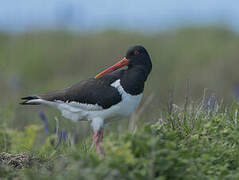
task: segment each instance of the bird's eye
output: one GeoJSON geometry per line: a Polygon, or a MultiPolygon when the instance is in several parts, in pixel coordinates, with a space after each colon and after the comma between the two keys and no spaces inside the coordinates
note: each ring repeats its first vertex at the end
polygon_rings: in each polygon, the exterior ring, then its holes
{"type": "Polygon", "coordinates": [[[139,55],[141,53],[139,51],[135,50],[134,51],[134,55],[139,55]]]}

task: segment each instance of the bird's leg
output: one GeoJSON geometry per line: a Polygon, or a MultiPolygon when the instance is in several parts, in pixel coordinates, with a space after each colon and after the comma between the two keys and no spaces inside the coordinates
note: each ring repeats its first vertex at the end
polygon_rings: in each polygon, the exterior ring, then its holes
{"type": "Polygon", "coordinates": [[[105,156],[105,155],[100,145],[103,139],[103,128],[101,127],[100,129],[95,131],[94,133],[93,140],[96,147],[96,150],[98,154],[105,156]]]}

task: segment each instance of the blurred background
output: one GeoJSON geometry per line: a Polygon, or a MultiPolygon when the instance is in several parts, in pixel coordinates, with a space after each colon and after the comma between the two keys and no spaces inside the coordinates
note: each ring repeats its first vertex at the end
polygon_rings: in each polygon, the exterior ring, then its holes
{"type": "Polygon", "coordinates": [[[69,121],[60,116],[60,113],[52,109],[43,107],[23,107],[18,105],[20,97],[31,94],[59,89],[70,86],[72,84],[95,75],[108,66],[113,64],[125,55],[126,50],[130,47],[137,44],[144,45],[149,52],[153,62],[153,70],[146,84],[144,98],[140,108],[145,110],[141,112],[139,122],[156,120],[160,109],[166,108],[170,92],[173,88],[175,104],[183,104],[186,90],[186,81],[190,83],[190,101],[196,101],[202,97],[205,89],[209,93],[226,102],[233,102],[239,100],[239,0],[202,0],[198,1],[182,0],[150,0],[146,1],[140,0],[103,1],[51,0],[36,0],[32,1],[26,0],[2,0],[0,8],[0,123],[6,123],[8,127],[21,129],[29,123],[42,124],[41,120],[37,113],[42,110],[54,125],[56,115],[61,121],[61,126],[69,131],[73,129],[84,135],[88,133],[87,128],[82,130],[82,126],[89,126],[85,123],[76,126],[69,121]]]}

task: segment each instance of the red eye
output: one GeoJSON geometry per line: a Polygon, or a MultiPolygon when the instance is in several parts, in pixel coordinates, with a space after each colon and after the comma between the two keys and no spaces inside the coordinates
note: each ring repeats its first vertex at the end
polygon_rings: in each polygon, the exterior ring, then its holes
{"type": "Polygon", "coordinates": [[[136,55],[140,54],[139,51],[135,50],[134,53],[134,55],[136,55]]]}

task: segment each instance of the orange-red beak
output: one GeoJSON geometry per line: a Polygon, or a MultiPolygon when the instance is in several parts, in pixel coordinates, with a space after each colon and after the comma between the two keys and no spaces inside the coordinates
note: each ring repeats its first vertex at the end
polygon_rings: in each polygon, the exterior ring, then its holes
{"type": "Polygon", "coordinates": [[[112,66],[106,69],[95,76],[95,78],[98,78],[104,75],[112,72],[125,66],[128,65],[129,60],[125,57],[124,58],[112,66]]]}

